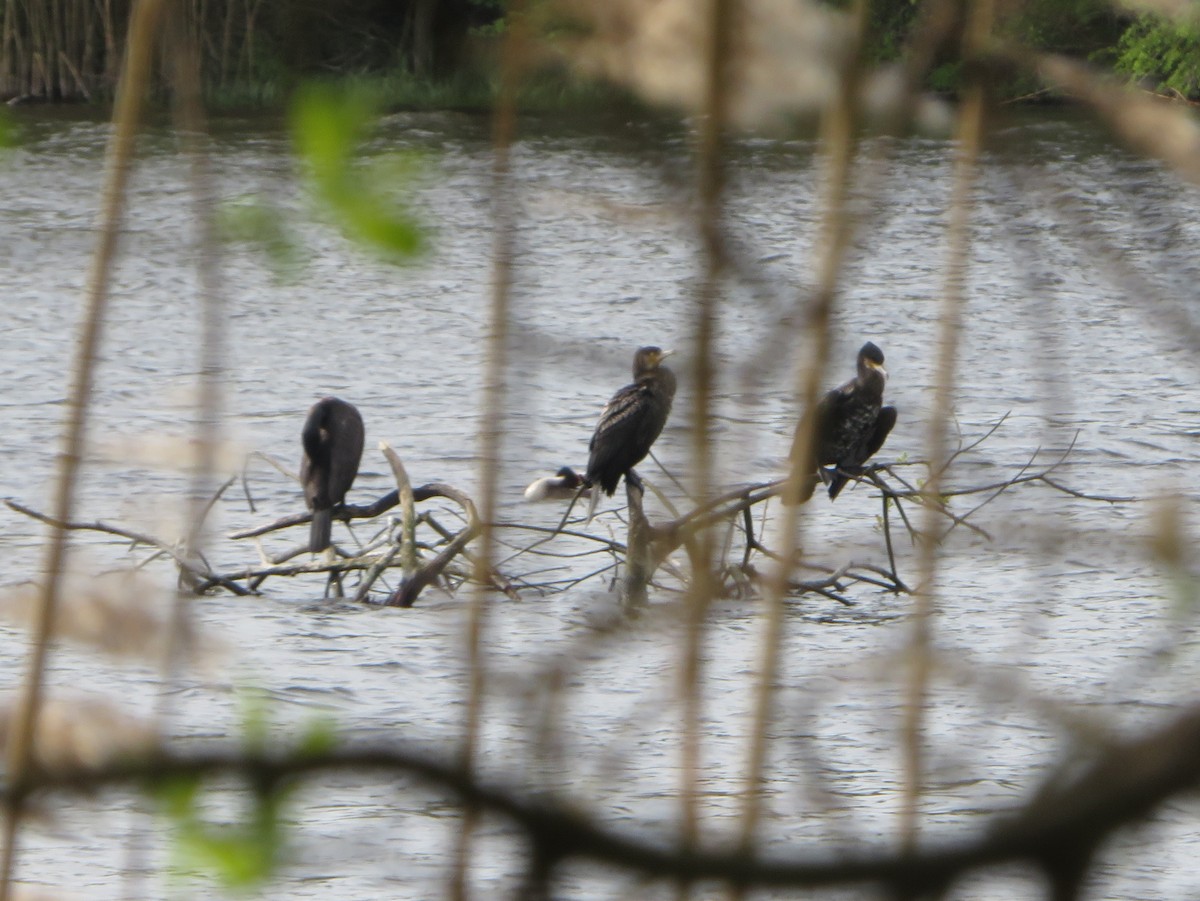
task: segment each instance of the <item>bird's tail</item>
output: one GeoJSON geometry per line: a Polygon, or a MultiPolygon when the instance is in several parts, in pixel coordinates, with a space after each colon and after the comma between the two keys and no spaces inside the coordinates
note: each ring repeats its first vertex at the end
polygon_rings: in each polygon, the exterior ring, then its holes
{"type": "MultiPolygon", "coordinates": [[[[850,475],[844,474],[841,467],[834,469],[828,488],[830,499],[835,500],[842,489],[851,479],[850,475]]],[[[847,467],[847,472],[855,474],[861,472],[861,467],[847,467]]]]}
{"type": "Polygon", "coordinates": [[[310,543],[309,552],[318,553],[329,547],[331,542],[332,516],[332,509],[321,509],[313,512],[310,530],[310,543]]]}
{"type": "Polygon", "coordinates": [[[839,472],[835,472],[829,484],[828,490],[830,499],[834,501],[848,480],[848,478],[839,472]]]}
{"type": "Polygon", "coordinates": [[[584,482],[591,487],[588,505],[589,503],[585,525],[589,525],[595,514],[601,494],[603,493],[600,485],[588,481],[584,482]]]}

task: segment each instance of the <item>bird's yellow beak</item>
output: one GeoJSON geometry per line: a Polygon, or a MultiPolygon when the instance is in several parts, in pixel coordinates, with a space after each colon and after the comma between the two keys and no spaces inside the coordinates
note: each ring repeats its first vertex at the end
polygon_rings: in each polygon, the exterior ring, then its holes
{"type": "Polygon", "coordinates": [[[676,353],[676,351],[672,349],[670,350],[666,350],[661,352],[658,358],[659,362],[660,362],[667,357],[672,355],[676,353]]]}
{"type": "Polygon", "coordinates": [[[881,373],[886,379],[888,375],[887,371],[882,364],[878,363],[870,359],[865,360],[867,367],[881,373]]]}

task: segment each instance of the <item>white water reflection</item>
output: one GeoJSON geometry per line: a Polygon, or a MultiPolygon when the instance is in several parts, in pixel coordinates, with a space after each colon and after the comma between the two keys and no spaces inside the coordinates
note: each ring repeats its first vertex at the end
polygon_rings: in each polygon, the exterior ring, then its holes
{"type": "MultiPolygon", "coordinates": [[[[1179,324],[1195,316],[1197,195],[1157,168],[1111,147],[1082,122],[1034,118],[1013,123],[982,176],[956,412],[967,437],[1009,412],[1007,425],[963,462],[962,482],[987,482],[1015,473],[1039,446],[1054,454],[1079,437],[1061,480],[1086,492],[1143,497],[1184,492],[1193,512],[1198,454],[1195,342],[1179,324]]],[[[311,252],[301,280],[280,285],[252,252],[235,247],[222,260],[230,314],[226,421],[232,441],[299,463],[299,426],[312,399],[333,392],[355,402],[367,420],[368,448],[385,438],[401,453],[415,482],[443,479],[472,492],[491,246],[487,121],[469,116],[423,114],[392,117],[378,146],[420,148],[429,166],[419,203],[436,229],[431,257],[403,270],[380,265],[307,217],[281,132],[249,121],[219,123],[214,162],[221,197],[262,194],[286,211],[311,252]]],[[[934,635],[947,664],[931,700],[928,840],[964,837],[993,809],[1019,803],[1069,744],[1059,719],[1033,707],[1035,697],[1132,733],[1191,700],[1198,667],[1193,619],[1145,557],[1146,505],[1098,505],[1034,487],[1002,497],[978,514],[993,543],[961,531],[950,541],[934,635]]],[[[557,511],[519,502],[529,479],[582,461],[601,403],[627,379],[633,348],[646,342],[679,348],[680,397],[655,454],[678,475],[686,472],[689,316],[698,266],[687,201],[687,135],[658,125],[528,121],[514,158],[521,192],[512,388],[502,476],[502,517],[552,525],[557,511]]],[[[491,686],[481,761],[496,777],[559,785],[617,827],[671,832],[678,817],[677,629],[670,596],[659,597],[648,615],[600,637],[612,603],[599,579],[563,594],[497,601],[487,641],[491,686]],[[552,668],[566,670],[562,719],[548,744],[537,733],[552,668]]],[[[409,611],[318,605],[319,581],[274,586],[265,599],[203,598],[191,610],[225,654],[184,678],[171,697],[171,728],[182,736],[220,739],[238,730],[237,687],[263,686],[283,735],[324,714],[349,733],[450,748],[459,732],[466,681],[461,649],[463,599],[430,595],[409,611]]],[[[860,591],[853,609],[808,596],[791,605],[764,831],[774,852],[896,841],[906,599],[860,591]]],[[[35,116],[0,181],[5,327],[0,330],[1,494],[46,508],[74,331],[94,239],[105,125],[35,116]]],[[[779,474],[796,415],[788,392],[797,348],[785,324],[794,298],[810,284],[819,177],[812,143],[751,141],[737,150],[730,217],[741,266],[757,280],[735,279],[721,317],[718,464],[726,482],[779,474]]],[[[156,134],[137,170],[97,391],[94,439],[188,434],[199,348],[186,168],[167,136],[156,134]]],[[[900,419],[884,455],[921,457],[932,390],[951,150],[946,143],[917,138],[894,145],[836,316],[833,385],[848,376],[863,339],[883,346],[900,419]]],[[[315,781],[298,794],[293,861],[266,897],[436,897],[444,884],[458,814],[442,796],[390,780],[338,777],[315,781]]],[[[19,865],[24,876],[102,899],[124,895],[131,870],[161,895],[162,839],[142,835],[123,795],[55,804],[56,817],[30,826],[19,865]]],[[[759,604],[727,601],[713,608],[705,665],[704,835],[734,837],[758,643],[759,604]]],[[[1091,896],[1169,899],[1195,895],[1196,805],[1179,801],[1106,851],[1091,896]]],[[[79,514],[166,535],[177,524],[186,480],[178,473],[123,458],[88,464],[79,514]]],[[[876,503],[861,486],[809,505],[813,552],[830,562],[883,558],[876,503]]],[[[118,666],[66,648],[52,655],[52,686],[101,692],[148,714],[159,682],[154,665],[118,666]]],[[[300,491],[264,466],[254,467],[257,515],[231,492],[215,523],[221,532],[300,509],[300,491]]],[[[522,849],[501,824],[487,821],[474,880],[491,895],[518,885],[522,849]]],[[[0,542],[11,582],[34,575],[44,532],[7,512],[0,542]]],[[[1038,897],[1037,880],[1002,872],[970,879],[954,897],[1038,897]]],[[[566,869],[562,895],[613,897],[612,874],[583,865],[566,869]]],[[[388,468],[370,451],[351,497],[362,502],[389,488],[388,468]]],[[[0,684],[13,688],[22,674],[23,635],[6,627],[0,684]]],[[[121,561],[121,546],[87,539],[91,561],[121,561]]],[[[901,573],[914,576],[915,551],[901,541],[901,573]]],[[[669,891],[630,884],[627,895],[654,898],[669,891]]],[[[218,542],[216,559],[232,562],[245,552],[218,542]]]]}

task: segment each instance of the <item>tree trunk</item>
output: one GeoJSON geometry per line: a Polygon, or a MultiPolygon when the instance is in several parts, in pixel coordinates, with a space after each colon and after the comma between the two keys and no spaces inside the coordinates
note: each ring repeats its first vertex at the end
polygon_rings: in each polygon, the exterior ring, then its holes
{"type": "Polygon", "coordinates": [[[414,74],[421,78],[430,78],[433,67],[433,26],[437,0],[415,0],[413,18],[412,47],[412,66],[414,74]]]}
{"type": "MultiPolygon", "coordinates": [[[[643,491],[626,475],[627,510],[629,523],[626,550],[625,606],[629,609],[643,606],[647,600],[647,585],[652,573],[650,558],[650,528],[643,511],[643,491]]],[[[600,490],[599,485],[594,485],[592,491],[600,490]]]]}

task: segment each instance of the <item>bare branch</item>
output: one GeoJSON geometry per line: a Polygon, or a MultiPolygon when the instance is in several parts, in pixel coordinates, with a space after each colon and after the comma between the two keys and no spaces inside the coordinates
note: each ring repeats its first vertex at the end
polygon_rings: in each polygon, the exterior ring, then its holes
{"type": "Polygon", "coordinates": [[[7,786],[0,797],[9,802],[51,792],[89,793],[110,786],[155,784],[183,776],[239,775],[258,787],[330,771],[404,773],[452,792],[464,801],[505,817],[516,825],[539,852],[555,862],[578,858],[601,861],[655,879],[715,880],[734,885],[800,887],[878,885],[898,896],[913,897],[930,892],[973,870],[1005,863],[1032,863],[1054,877],[1063,864],[1085,857],[1117,829],[1145,818],[1167,800],[1194,789],[1200,781],[1200,708],[1192,707],[1138,738],[1101,747],[1090,764],[1072,760],[1046,775],[1042,787],[1024,807],[993,813],[989,825],[960,842],[905,851],[886,849],[825,853],[794,849],[769,857],[704,847],[681,853],[672,837],[656,839],[623,833],[580,812],[579,805],[565,799],[496,782],[465,773],[449,755],[434,755],[395,744],[346,746],[319,753],[248,752],[243,747],[179,753],[164,750],[148,756],[127,758],[96,768],[34,772],[20,787],[7,786]]]}
{"type": "Polygon", "coordinates": [[[183,573],[187,574],[189,583],[197,593],[203,593],[206,587],[220,586],[240,595],[247,595],[253,593],[230,580],[196,566],[196,561],[185,556],[177,548],[153,536],[97,521],[89,522],[74,522],[62,521],[21,504],[11,499],[5,499],[5,504],[12,510],[64,531],[92,531],[111,535],[129,540],[133,547],[142,546],[155,548],[159,554],[169,556],[183,573]]]}

